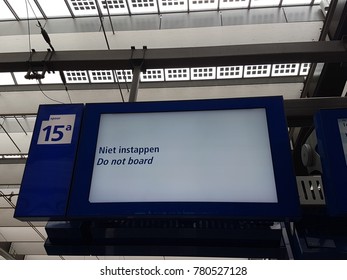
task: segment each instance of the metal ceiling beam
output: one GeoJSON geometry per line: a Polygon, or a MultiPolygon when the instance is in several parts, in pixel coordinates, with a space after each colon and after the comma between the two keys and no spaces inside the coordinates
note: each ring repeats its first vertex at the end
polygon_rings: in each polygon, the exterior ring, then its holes
{"type": "Polygon", "coordinates": [[[257,64],[313,62],[327,62],[336,63],[347,62],[347,53],[346,43],[342,41],[330,41],[326,42],[306,42],[241,45],[209,47],[173,48],[162,49],[108,50],[72,51],[65,51],[53,52],[51,59],[46,62],[47,52],[33,52],[29,63],[29,53],[0,53],[0,72],[8,72],[27,71],[30,66],[32,70],[42,70],[45,64],[48,70],[86,70],[131,69],[140,62],[144,62],[143,69],[158,68],[193,67],[198,67],[257,64]]]}

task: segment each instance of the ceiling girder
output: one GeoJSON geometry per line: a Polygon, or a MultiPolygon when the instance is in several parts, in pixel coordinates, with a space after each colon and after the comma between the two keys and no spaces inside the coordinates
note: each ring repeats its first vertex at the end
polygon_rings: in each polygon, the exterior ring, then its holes
{"type": "Polygon", "coordinates": [[[154,49],[104,50],[76,51],[66,51],[52,52],[51,57],[45,52],[35,52],[31,53],[31,58],[28,52],[12,53],[0,53],[0,72],[13,72],[26,71],[30,69],[34,71],[42,71],[45,66],[48,71],[71,70],[102,70],[133,69],[134,65],[142,65],[142,69],[189,67],[225,66],[240,65],[249,65],[273,63],[327,62],[334,63],[347,62],[347,49],[345,41],[329,41],[325,42],[306,42],[239,45],[211,47],[205,47],[154,49]]]}

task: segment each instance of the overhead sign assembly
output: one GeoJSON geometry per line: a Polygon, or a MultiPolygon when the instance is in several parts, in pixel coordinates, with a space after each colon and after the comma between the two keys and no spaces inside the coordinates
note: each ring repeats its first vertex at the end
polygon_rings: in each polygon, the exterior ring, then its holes
{"type": "Polygon", "coordinates": [[[57,105],[41,106],[36,125],[15,216],[20,219],[67,220],[85,218],[145,217],[219,217],[269,219],[284,219],[298,217],[299,205],[290,152],[286,122],[283,110],[283,101],[281,97],[259,98],[183,101],[73,105],[57,105]]]}

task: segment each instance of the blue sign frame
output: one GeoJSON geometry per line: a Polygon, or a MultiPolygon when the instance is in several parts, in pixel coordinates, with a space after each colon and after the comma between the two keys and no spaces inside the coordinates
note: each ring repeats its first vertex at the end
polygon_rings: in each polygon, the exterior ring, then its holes
{"type": "Polygon", "coordinates": [[[202,100],[123,103],[95,104],[87,104],[85,108],[80,140],[76,165],[67,214],[67,219],[113,218],[122,217],[212,217],[262,219],[270,219],[281,220],[298,218],[300,214],[299,199],[293,167],[286,121],[282,97],[259,97],[257,98],[245,98],[202,100]],[[92,178],[95,152],[97,143],[100,118],[102,114],[140,113],[221,110],[248,109],[255,108],[265,108],[266,112],[276,187],[277,191],[278,203],[245,203],[223,202],[139,202],[107,203],[89,203],[89,197],[90,187],[92,178]]]}
{"type": "Polygon", "coordinates": [[[343,142],[347,142],[347,128],[343,136],[339,126],[339,121],[344,120],[347,125],[347,109],[334,109],[330,110],[326,109],[318,112],[314,118],[317,138],[318,150],[321,160],[323,174],[322,175],[327,211],[332,216],[347,216],[347,150],[343,148],[343,142]]]}
{"type": "Polygon", "coordinates": [[[32,220],[65,219],[69,195],[74,169],[84,106],[83,104],[68,104],[64,105],[40,105],[29,150],[29,154],[25,168],[20,191],[15,211],[14,217],[21,220],[32,220]]]}

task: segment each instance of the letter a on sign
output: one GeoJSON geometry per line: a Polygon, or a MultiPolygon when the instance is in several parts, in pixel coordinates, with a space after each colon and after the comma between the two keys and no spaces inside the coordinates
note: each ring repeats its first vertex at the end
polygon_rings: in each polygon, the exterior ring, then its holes
{"type": "Polygon", "coordinates": [[[50,115],[49,120],[45,121],[42,121],[37,144],[70,144],[71,142],[76,115],[72,114],[68,115],[50,115]]]}

